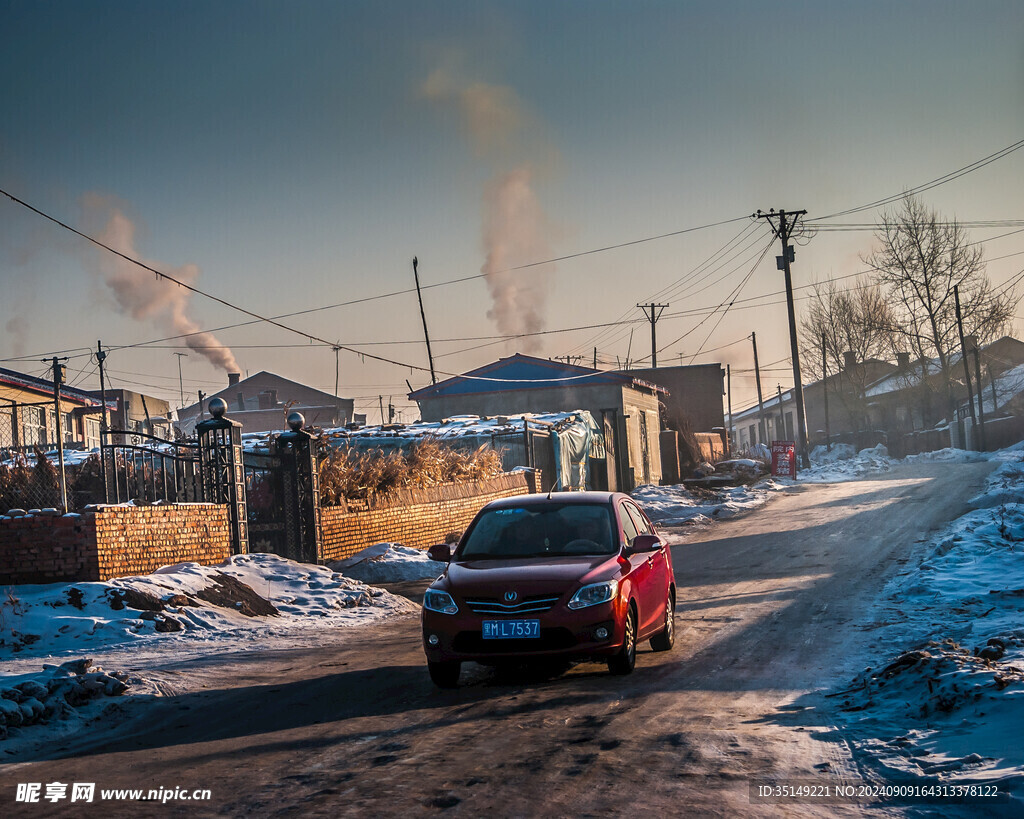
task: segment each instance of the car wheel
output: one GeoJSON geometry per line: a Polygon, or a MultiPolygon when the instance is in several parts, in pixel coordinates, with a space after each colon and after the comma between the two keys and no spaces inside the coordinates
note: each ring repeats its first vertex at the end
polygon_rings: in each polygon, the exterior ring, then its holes
{"type": "Polygon", "coordinates": [[[674,591],[670,588],[666,602],[665,622],[662,630],[650,639],[650,643],[652,650],[657,652],[671,650],[674,644],[675,630],[674,626],[675,608],[675,604],[674,591]]]}
{"type": "Polygon", "coordinates": [[[630,606],[626,619],[624,640],[621,650],[608,660],[608,668],[611,673],[617,675],[626,675],[631,673],[635,666],[637,643],[637,616],[634,607],[630,606]]]}
{"type": "Polygon", "coordinates": [[[440,688],[449,689],[457,687],[461,669],[461,663],[457,661],[450,661],[434,662],[428,661],[428,669],[430,677],[434,684],[440,688]]]}

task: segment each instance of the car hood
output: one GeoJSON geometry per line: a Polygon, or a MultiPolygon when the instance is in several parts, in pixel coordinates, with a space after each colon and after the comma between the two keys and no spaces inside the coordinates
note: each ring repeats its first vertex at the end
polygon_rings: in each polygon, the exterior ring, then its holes
{"type": "Polygon", "coordinates": [[[550,558],[530,558],[499,560],[475,560],[451,563],[443,580],[444,587],[460,595],[500,596],[511,588],[525,595],[561,593],[578,584],[596,582],[616,576],[618,572],[617,556],[591,556],[550,558]]]}

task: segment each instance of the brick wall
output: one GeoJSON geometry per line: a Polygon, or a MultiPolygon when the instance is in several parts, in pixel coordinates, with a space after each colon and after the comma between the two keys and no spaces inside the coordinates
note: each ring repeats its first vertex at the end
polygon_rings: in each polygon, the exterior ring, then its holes
{"type": "Polygon", "coordinates": [[[530,493],[539,483],[539,473],[519,473],[502,475],[486,481],[432,487],[420,490],[407,490],[388,499],[389,505],[380,505],[365,511],[348,512],[342,508],[326,507],[322,509],[322,561],[340,560],[378,542],[399,542],[406,546],[423,549],[443,541],[450,532],[462,532],[480,509],[491,500],[530,493]]]}
{"type": "Polygon", "coordinates": [[[212,565],[222,562],[231,554],[227,506],[211,504],[182,504],[140,507],[106,506],[85,512],[80,516],[50,516],[38,515],[0,519],[0,585],[105,580],[115,577],[150,573],[162,566],[182,562],[195,562],[212,565]]]}

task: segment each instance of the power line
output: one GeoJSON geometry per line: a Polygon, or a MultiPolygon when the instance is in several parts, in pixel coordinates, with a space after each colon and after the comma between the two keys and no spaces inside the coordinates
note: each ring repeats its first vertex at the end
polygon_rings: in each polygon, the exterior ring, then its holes
{"type": "Polygon", "coordinates": [[[860,212],[887,205],[911,195],[926,191],[973,172],[1018,150],[1024,146],[1024,140],[1020,140],[998,151],[961,168],[910,189],[861,206],[820,217],[818,219],[828,219],[860,212]]]}

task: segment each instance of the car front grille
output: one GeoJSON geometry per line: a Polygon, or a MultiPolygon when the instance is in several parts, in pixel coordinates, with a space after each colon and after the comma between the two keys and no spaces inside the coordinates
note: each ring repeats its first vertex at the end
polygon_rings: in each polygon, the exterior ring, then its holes
{"type": "Polygon", "coordinates": [[[458,633],[453,640],[453,649],[459,653],[490,655],[512,653],[528,653],[557,650],[569,648],[577,644],[577,640],[569,629],[559,628],[542,628],[539,638],[515,639],[484,639],[480,633],[466,631],[458,633]]]}
{"type": "Polygon", "coordinates": [[[544,595],[527,597],[514,603],[506,603],[499,599],[491,598],[466,599],[465,601],[473,613],[480,615],[518,615],[548,612],[562,596],[560,595],[544,595]]]}

